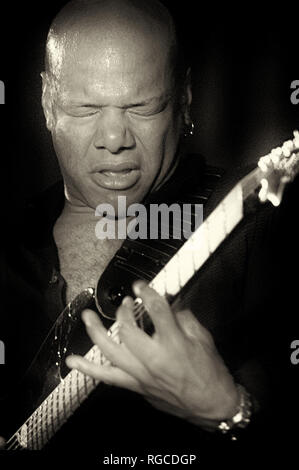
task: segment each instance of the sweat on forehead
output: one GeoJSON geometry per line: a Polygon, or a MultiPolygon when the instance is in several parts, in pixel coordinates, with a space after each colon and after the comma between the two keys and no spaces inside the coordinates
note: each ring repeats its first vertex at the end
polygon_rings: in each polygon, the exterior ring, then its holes
{"type": "Polygon", "coordinates": [[[72,0],[58,13],[51,26],[47,41],[45,65],[47,72],[59,80],[64,64],[76,56],[77,50],[86,50],[87,54],[100,53],[106,54],[113,49],[123,54],[127,48],[128,53],[133,51],[151,49],[151,54],[160,53],[168,56],[174,66],[176,55],[176,36],[174,23],[166,8],[156,0],[72,0]]]}

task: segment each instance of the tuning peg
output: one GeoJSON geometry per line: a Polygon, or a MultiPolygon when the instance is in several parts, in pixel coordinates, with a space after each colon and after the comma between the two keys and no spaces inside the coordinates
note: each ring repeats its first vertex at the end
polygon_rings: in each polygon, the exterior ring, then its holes
{"type": "Polygon", "coordinates": [[[292,140],[289,140],[285,142],[282,147],[282,152],[285,158],[290,156],[292,151],[294,147],[294,144],[292,140]]]}
{"type": "Polygon", "coordinates": [[[259,192],[259,198],[262,203],[266,202],[268,193],[268,183],[267,179],[263,178],[261,181],[261,188],[259,192]]]}
{"type": "Polygon", "coordinates": [[[259,192],[259,198],[262,203],[266,202],[268,199],[276,208],[281,202],[285,186],[287,182],[287,179],[283,179],[279,181],[272,176],[267,179],[265,178],[261,180],[261,188],[259,192]]]}
{"type": "Polygon", "coordinates": [[[262,157],[261,157],[258,162],[258,165],[260,168],[264,173],[268,171],[271,164],[272,167],[272,160],[270,155],[266,155],[262,157]]]}
{"type": "Polygon", "coordinates": [[[272,162],[274,166],[277,166],[281,160],[281,157],[283,152],[281,147],[277,147],[271,151],[270,157],[272,162]]]}

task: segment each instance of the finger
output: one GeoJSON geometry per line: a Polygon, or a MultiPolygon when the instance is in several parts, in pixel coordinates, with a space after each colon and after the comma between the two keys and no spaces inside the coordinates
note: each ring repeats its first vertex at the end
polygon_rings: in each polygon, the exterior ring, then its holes
{"type": "MultiPolygon", "coordinates": [[[[121,323],[119,329],[119,336],[121,341],[131,353],[134,357],[138,358],[138,359],[147,370],[151,370],[149,366],[152,362],[154,356],[159,354],[159,345],[154,339],[149,336],[142,330],[133,326],[129,323],[121,323]]],[[[145,377],[141,378],[144,382],[145,377]]]]}
{"type": "Polygon", "coordinates": [[[128,296],[126,296],[122,301],[122,302],[121,306],[117,309],[116,316],[117,320],[119,324],[125,324],[125,323],[132,326],[137,327],[137,325],[134,314],[134,302],[132,298],[128,296]]]}
{"type": "Polygon", "coordinates": [[[107,384],[125,388],[142,394],[142,390],[140,386],[138,381],[127,373],[116,367],[112,366],[101,366],[98,364],[91,362],[84,358],[80,356],[73,355],[66,358],[66,362],[67,366],[95,379],[102,381],[107,384]]]}
{"type": "Polygon", "coordinates": [[[87,309],[82,312],[82,319],[86,327],[87,332],[93,343],[97,345],[106,357],[113,363],[119,354],[119,345],[110,337],[106,334],[108,333],[97,314],[91,310],[87,309]]]}
{"type": "Polygon", "coordinates": [[[133,284],[133,290],[136,296],[138,296],[142,301],[145,307],[153,322],[157,334],[164,337],[170,337],[177,334],[179,330],[178,329],[175,318],[171,309],[166,299],[161,296],[153,289],[147,286],[145,282],[139,281],[133,284]]]}
{"type": "Polygon", "coordinates": [[[189,338],[193,340],[200,341],[207,343],[213,343],[212,335],[210,333],[196,318],[190,310],[182,310],[175,314],[177,322],[183,333],[189,338]]]}
{"type": "MultiPolygon", "coordinates": [[[[109,337],[108,338],[107,333],[96,313],[91,310],[85,310],[82,315],[82,319],[86,325],[88,333],[93,342],[97,345],[103,354],[111,363],[134,377],[141,382],[145,382],[149,380],[149,375],[147,370],[139,359],[138,355],[134,355],[127,347],[126,344],[118,344],[109,337]]],[[[133,327],[137,334],[138,328],[133,327]]]]}
{"type": "Polygon", "coordinates": [[[152,384],[152,377],[151,372],[153,368],[153,358],[161,356],[159,351],[160,345],[155,341],[141,329],[137,327],[134,317],[132,321],[132,306],[135,304],[131,298],[125,298],[122,303],[117,312],[117,318],[119,322],[119,337],[121,341],[126,347],[128,351],[132,353],[133,357],[138,358],[138,368],[142,363],[142,371],[140,368],[140,374],[138,374],[137,370],[132,370],[129,372],[144,384],[152,384]],[[129,321],[125,320],[129,317],[129,321]]]}

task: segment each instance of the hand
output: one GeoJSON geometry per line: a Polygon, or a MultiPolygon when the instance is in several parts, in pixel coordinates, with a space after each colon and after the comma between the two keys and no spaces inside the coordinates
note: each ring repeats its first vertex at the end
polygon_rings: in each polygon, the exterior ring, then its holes
{"type": "Polygon", "coordinates": [[[4,438],[0,436],[0,450],[4,449],[6,442],[4,438]]]}
{"type": "Polygon", "coordinates": [[[165,299],[141,281],[133,286],[134,293],[141,298],[155,326],[155,334],[151,337],[137,327],[133,313],[133,299],[126,296],[117,312],[121,344],[117,344],[109,337],[97,314],[90,310],[85,310],[82,315],[89,336],[113,365],[99,365],[91,362],[80,356],[69,356],[66,361],[68,366],[107,383],[132,390],[141,394],[155,407],[203,426],[211,424],[209,420],[218,420],[229,419],[237,412],[238,394],[233,379],[216,349],[212,336],[196,319],[190,311],[186,310],[174,314],[165,299]]]}

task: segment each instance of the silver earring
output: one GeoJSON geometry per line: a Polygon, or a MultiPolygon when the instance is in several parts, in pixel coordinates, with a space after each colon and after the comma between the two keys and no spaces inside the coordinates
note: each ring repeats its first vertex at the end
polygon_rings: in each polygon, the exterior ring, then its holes
{"type": "Polygon", "coordinates": [[[190,137],[188,136],[193,136],[194,134],[194,127],[195,127],[193,122],[191,121],[188,125],[186,124],[184,129],[184,133],[183,134],[185,138],[190,137]]]}

